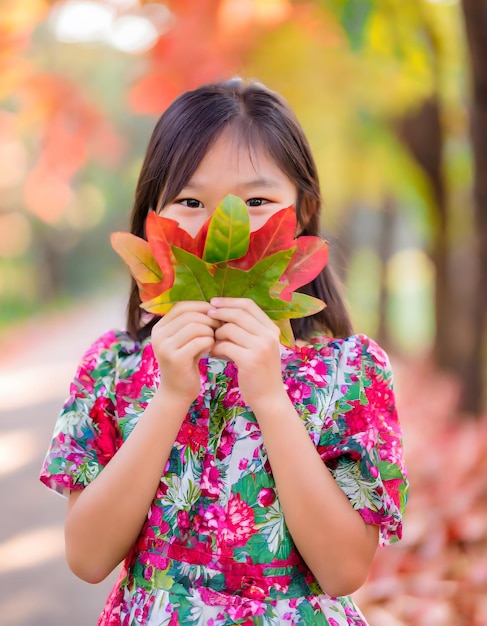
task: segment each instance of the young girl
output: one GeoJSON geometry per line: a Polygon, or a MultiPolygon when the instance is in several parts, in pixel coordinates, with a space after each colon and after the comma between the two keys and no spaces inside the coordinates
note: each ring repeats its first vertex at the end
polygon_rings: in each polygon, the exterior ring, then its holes
{"type": "MultiPolygon", "coordinates": [[[[137,286],[133,284],[128,308],[127,331],[109,331],[93,344],[82,360],[57,425],[40,479],[48,486],[70,496],[65,527],[67,560],[74,573],[88,582],[100,582],[123,560],[122,571],[99,620],[99,625],[160,625],[299,624],[362,625],[367,623],[349,596],[365,581],[378,543],[398,540],[407,485],[388,357],[370,338],[354,334],[330,270],[326,268],[304,291],[328,303],[321,313],[293,322],[297,346],[291,349],[279,344],[279,329],[252,300],[220,297],[208,302],[180,302],[162,319],[142,313],[137,286]]],[[[298,235],[317,235],[321,202],[316,167],[302,130],[285,101],[261,85],[234,80],[205,86],[181,95],[160,118],[150,141],[137,186],[131,232],[143,237],[146,217],[152,209],[176,220],[193,236],[225,195],[233,194],[246,200],[254,231],[274,213],[293,204],[297,210],[298,235]]]]}

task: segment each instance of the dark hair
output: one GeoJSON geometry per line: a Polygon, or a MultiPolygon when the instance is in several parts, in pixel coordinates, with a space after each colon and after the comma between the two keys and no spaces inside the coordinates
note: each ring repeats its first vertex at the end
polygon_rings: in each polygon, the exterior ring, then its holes
{"type": "MultiPolygon", "coordinates": [[[[317,169],[308,142],[298,121],[286,101],[276,93],[257,82],[246,83],[239,78],[205,85],[179,96],[160,117],[150,139],[136,188],[134,205],[131,218],[131,233],[145,238],[145,223],[148,213],[174,199],[190,179],[205,155],[224,129],[235,129],[250,147],[256,143],[261,144],[278,166],[297,187],[296,212],[301,235],[319,235],[321,198],[317,169]]],[[[352,325],[332,271],[328,264],[319,276],[299,290],[325,301],[328,307],[315,315],[291,321],[296,338],[307,339],[315,331],[327,332],[336,337],[346,337],[352,333],[352,325]]],[[[132,336],[140,340],[148,336],[158,317],[147,318],[139,306],[141,302],[136,283],[132,280],[127,316],[127,329],[132,336]]]]}

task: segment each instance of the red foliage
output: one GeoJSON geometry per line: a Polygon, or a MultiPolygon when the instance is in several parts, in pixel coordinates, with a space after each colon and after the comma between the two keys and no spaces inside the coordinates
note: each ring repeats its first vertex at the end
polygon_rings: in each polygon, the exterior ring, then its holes
{"type": "Polygon", "coordinates": [[[22,87],[21,95],[25,109],[40,122],[40,150],[34,167],[26,178],[24,192],[25,203],[36,216],[47,222],[53,222],[57,220],[71,196],[70,182],[75,173],[86,164],[89,155],[108,165],[115,163],[123,150],[123,143],[101,112],[90,102],[77,85],[68,79],[57,75],[36,73],[31,76],[22,87]]]}
{"type": "Polygon", "coordinates": [[[373,626],[484,626],[487,622],[487,415],[477,421],[457,413],[459,388],[455,380],[439,373],[425,363],[404,365],[395,363],[399,407],[404,431],[406,456],[411,482],[410,497],[404,522],[404,537],[402,543],[378,551],[367,585],[355,595],[362,609],[373,626]]]}
{"type": "Polygon", "coordinates": [[[240,6],[229,11],[230,3],[224,0],[178,0],[167,3],[174,15],[174,20],[169,31],[163,34],[148,55],[149,67],[145,75],[134,85],[129,98],[130,106],[139,113],[150,114],[159,114],[182,92],[196,87],[203,83],[225,78],[241,70],[246,55],[263,30],[272,27],[289,16],[290,8],[286,0],[274,3],[275,9],[273,13],[259,13],[258,3],[234,3],[240,6]]]}
{"type": "Polygon", "coordinates": [[[224,54],[218,43],[218,23],[217,16],[219,3],[212,0],[186,0],[174,4],[174,23],[169,31],[161,36],[149,54],[149,72],[134,86],[130,96],[130,104],[139,113],[161,113],[179,93],[220,76],[226,76],[230,62],[229,56],[224,54]]]}

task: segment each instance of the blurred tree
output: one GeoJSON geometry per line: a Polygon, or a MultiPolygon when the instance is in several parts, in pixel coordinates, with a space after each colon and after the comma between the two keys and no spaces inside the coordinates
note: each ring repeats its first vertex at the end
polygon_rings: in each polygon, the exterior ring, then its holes
{"type": "Polygon", "coordinates": [[[452,249],[456,243],[451,237],[451,231],[447,180],[445,176],[445,131],[443,117],[444,95],[442,85],[442,74],[451,44],[455,39],[452,28],[445,29],[445,21],[438,22],[437,12],[432,10],[429,4],[421,0],[414,0],[408,4],[408,11],[398,1],[377,2],[373,0],[344,0],[335,4],[340,10],[340,17],[346,28],[352,47],[360,50],[367,45],[366,25],[377,14],[387,15],[395,46],[389,51],[392,56],[395,50],[404,61],[403,66],[407,71],[407,60],[411,54],[416,55],[415,44],[419,39],[422,43],[422,52],[430,70],[430,93],[416,92],[417,98],[405,112],[392,116],[390,122],[425,177],[429,190],[429,201],[434,217],[434,227],[431,244],[431,254],[435,268],[435,357],[440,366],[457,372],[461,370],[466,355],[461,353],[464,336],[459,334],[455,306],[457,291],[453,276],[449,271],[450,260],[453,256],[452,249]],[[459,365],[459,353],[463,358],[459,365]]]}
{"type": "MultiPolygon", "coordinates": [[[[188,89],[194,88],[205,82],[227,77],[238,72],[245,73],[246,59],[258,39],[293,15],[289,0],[251,0],[245,3],[238,0],[169,0],[161,2],[171,10],[174,18],[170,29],[162,34],[148,53],[148,63],[143,75],[133,86],[130,96],[130,104],[138,113],[160,114],[177,95],[188,89]]],[[[141,4],[150,4],[144,0],[141,4]]]]}
{"type": "Polygon", "coordinates": [[[66,253],[77,241],[86,224],[97,223],[103,209],[94,202],[88,207],[77,206],[78,192],[82,191],[80,172],[92,161],[106,167],[116,166],[123,151],[123,142],[103,110],[90,96],[86,87],[76,80],[76,64],[64,73],[44,58],[50,47],[42,39],[46,36],[39,27],[49,15],[49,5],[42,0],[3,1],[0,16],[0,102],[0,129],[2,133],[1,170],[11,174],[1,181],[3,194],[0,212],[4,227],[0,235],[0,252],[1,268],[0,293],[3,303],[2,314],[8,317],[8,304],[12,304],[11,318],[15,318],[19,311],[18,302],[25,305],[27,311],[37,307],[40,302],[49,302],[63,291],[66,253]],[[83,212],[85,221],[79,219],[78,212],[83,212]],[[15,228],[21,222],[25,229],[15,228]]]}
{"type": "MultiPolygon", "coordinates": [[[[437,351],[441,363],[449,363],[448,342],[454,322],[451,311],[450,281],[447,272],[447,256],[449,252],[447,197],[444,176],[444,112],[445,88],[441,73],[456,71],[461,55],[456,24],[460,15],[450,7],[448,20],[444,18],[445,7],[433,7],[423,0],[413,0],[407,4],[393,0],[377,2],[373,0],[323,0],[316,2],[296,3],[293,19],[255,48],[253,66],[263,78],[283,91],[301,113],[308,127],[325,177],[328,200],[339,207],[366,205],[380,210],[394,196],[401,210],[411,211],[412,189],[415,194],[414,203],[421,199],[425,209],[422,219],[428,226],[431,256],[435,264],[438,284],[436,313],[437,351]],[[284,56],[289,60],[285,67],[279,62],[284,56]]],[[[390,243],[392,253],[397,251],[397,243],[390,243]]],[[[459,89],[455,106],[459,106],[459,89]]],[[[383,242],[379,247],[383,251],[386,246],[383,242]]],[[[379,319],[386,317],[383,310],[379,319]]]]}
{"type": "MultiPolygon", "coordinates": [[[[461,23],[458,7],[435,7],[429,2],[414,0],[406,7],[395,0],[380,1],[370,0],[322,0],[327,7],[332,8],[345,29],[352,49],[364,56],[376,52],[376,63],[380,65],[384,47],[388,47],[389,58],[400,58],[401,71],[409,72],[411,60],[417,64],[420,54],[429,67],[429,90],[410,88],[407,110],[390,112],[387,106],[382,109],[382,120],[394,129],[424,176],[428,191],[427,196],[432,216],[431,256],[435,269],[435,332],[434,351],[438,365],[454,372],[461,378],[464,390],[464,409],[479,414],[482,407],[482,382],[485,376],[485,303],[485,259],[481,234],[480,253],[476,256],[481,265],[478,285],[471,270],[472,261],[459,254],[466,241],[454,230],[453,188],[455,184],[448,176],[448,141],[458,133],[458,112],[463,108],[461,82],[458,86],[455,106],[444,75],[453,71],[452,50],[456,51],[457,62],[463,55],[457,26],[461,23]],[[373,39],[374,23],[388,19],[388,37],[381,39],[382,47],[376,48],[373,39]],[[457,127],[452,129],[452,109],[456,109],[457,127]],[[444,18],[455,13],[455,22],[444,18]],[[460,288],[457,281],[460,274],[463,283],[460,288]]],[[[485,6],[478,2],[475,16],[469,20],[477,25],[468,36],[472,56],[476,53],[477,73],[473,61],[475,94],[483,93],[482,85],[485,81],[479,70],[485,51],[479,42],[485,43],[485,6]]],[[[387,297],[382,286],[379,311],[379,334],[387,342],[384,310],[387,305],[387,297]]],[[[391,237],[389,202],[387,198],[382,204],[384,211],[382,234],[386,238],[391,237]]],[[[477,163],[483,163],[482,134],[476,131],[474,145],[477,163]]],[[[378,248],[384,265],[391,256],[390,246],[385,240],[378,248]]],[[[473,115],[475,129],[484,121],[479,103],[482,99],[477,97],[477,105],[473,115]]],[[[485,190],[477,181],[476,188],[477,205],[485,203],[485,190]]],[[[476,228],[479,233],[485,232],[484,219],[477,206],[476,228]]],[[[467,248],[475,249],[475,229],[469,229],[467,248]]],[[[468,206],[463,208],[463,220],[470,221],[468,206]]],[[[396,94],[389,89],[390,100],[396,100],[396,94]]]]}
{"type": "Polygon", "coordinates": [[[487,318],[487,62],[487,0],[462,0],[468,46],[471,62],[472,101],[471,106],[471,136],[475,160],[475,176],[473,190],[475,213],[475,223],[477,238],[473,246],[477,260],[474,309],[471,322],[473,334],[471,355],[464,372],[464,402],[467,409],[476,413],[482,409],[483,391],[486,382],[487,318]]]}

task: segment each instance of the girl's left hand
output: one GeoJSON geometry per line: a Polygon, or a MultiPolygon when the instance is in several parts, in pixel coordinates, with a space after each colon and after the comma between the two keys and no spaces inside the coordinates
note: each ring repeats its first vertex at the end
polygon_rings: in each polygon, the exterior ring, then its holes
{"type": "Polygon", "coordinates": [[[235,362],[238,368],[239,387],[244,400],[255,411],[261,403],[267,402],[278,395],[286,394],[282,379],[279,334],[279,329],[254,301],[243,298],[213,298],[210,302],[211,307],[207,314],[211,317],[222,322],[221,326],[215,330],[216,343],[211,352],[212,357],[227,358],[235,362]]]}

